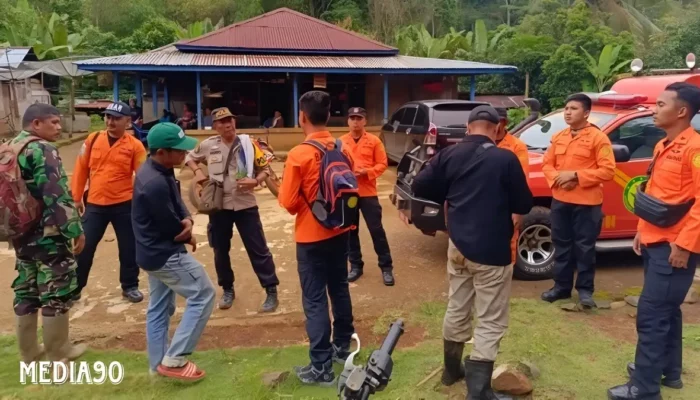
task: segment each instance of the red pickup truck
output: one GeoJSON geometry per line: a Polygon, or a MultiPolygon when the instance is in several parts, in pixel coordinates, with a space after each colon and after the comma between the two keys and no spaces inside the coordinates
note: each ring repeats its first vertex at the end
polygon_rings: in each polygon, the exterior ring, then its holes
{"type": "MultiPolygon", "coordinates": [[[[589,120],[607,134],[612,142],[617,162],[615,178],[604,185],[603,228],[596,246],[597,251],[607,251],[631,249],[638,219],[633,213],[633,206],[637,188],[646,178],[646,171],[651,161],[654,147],[666,134],[654,125],[652,115],[657,96],[669,84],[675,82],[687,82],[700,86],[700,73],[633,77],[620,80],[606,93],[588,93],[594,104],[589,120]]],[[[526,280],[550,279],[552,273],[554,248],[551,237],[550,209],[552,198],[551,189],[546,183],[541,167],[544,152],[549,145],[552,136],[566,127],[562,110],[558,110],[513,131],[530,149],[530,170],[528,182],[535,199],[535,207],[524,219],[518,242],[514,273],[515,278],[526,280]]],[[[398,177],[391,200],[405,218],[426,234],[434,235],[436,231],[445,231],[445,220],[443,207],[427,200],[414,197],[410,190],[410,179],[429,159],[423,145],[415,148],[406,154],[397,167],[398,177]]],[[[692,120],[694,128],[700,132],[700,114],[692,120]]]]}

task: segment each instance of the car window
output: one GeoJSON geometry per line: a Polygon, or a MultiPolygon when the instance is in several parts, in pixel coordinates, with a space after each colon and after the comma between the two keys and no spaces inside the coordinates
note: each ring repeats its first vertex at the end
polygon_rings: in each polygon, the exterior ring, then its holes
{"type": "Polygon", "coordinates": [[[614,144],[627,146],[630,152],[631,159],[636,159],[651,158],[653,155],[653,150],[657,143],[665,137],[666,133],[661,129],[654,126],[653,116],[645,116],[628,121],[616,128],[609,136],[610,140],[614,144]]]}
{"type": "Polygon", "coordinates": [[[405,108],[401,108],[393,114],[389,122],[390,125],[395,123],[396,121],[400,122],[404,114],[405,110],[405,108]]]}
{"type": "MultiPolygon", "coordinates": [[[[553,135],[561,131],[567,127],[564,117],[563,111],[559,111],[541,118],[520,133],[519,137],[528,147],[538,149],[545,149],[549,146],[553,135]]],[[[591,112],[589,118],[589,122],[601,128],[614,119],[617,114],[597,112],[591,112]]]]}
{"type": "Polygon", "coordinates": [[[439,127],[446,127],[461,128],[466,127],[470,112],[475,108],[482,104],[478,103],[473,104],[469,103],[466,104],[462,103],[451,104],[442,104],[438,105],[433,108],[432,123],[439,127]]]}
{"type": "Polygon", "coordinates": [[[401,120],[401,125],[407,125],[409,126],[413,125],[414,117],[415,119],[417,109],[414,107],[409,108],[407,107],[403,116],[401,120]]]}
{"type": "Polygon", "coordinates": [[[415,120],[413,124],[414,126],[418,126],[422,127],[426,125],[427,116],[425,111],[421,108],[418,108],[418,109],[415,120]]]}

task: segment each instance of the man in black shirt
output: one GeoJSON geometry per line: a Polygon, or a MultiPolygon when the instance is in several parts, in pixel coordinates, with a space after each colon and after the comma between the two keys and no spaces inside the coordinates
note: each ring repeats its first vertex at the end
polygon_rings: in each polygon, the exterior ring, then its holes
{"type": "Polygon", "coordinates": [[[133,209],[132,214],[134,231],[136,238],[136,259],[140,267],[148,273],[150,299],[146,318],[147,341],[150,370],[164,376],[185,381],[199,380],[206,374],[186,359],[194,350],[210,316],[214,306],[215,289],[202,265],[186,251],[185,244],[190,244],[194,253],[197,245],[192,233],[193,221],[182,201],[178,183],[175,179],[173,167],[182,164],[187,153],[197,145],[197,140],[186,136],[180,127],[171,123],[160,123],[149,130],[148,141],[151,156],[137,173],[134,186],[133,209]],[[176,294],[186,298],[186,306],[180,323],[168,345],[168,326],[175,309],[176,294]]]}
{"type": "Polygon", "coordinates": [[[469,114],[468,135],[463,142],[440,151],[416,178],[412,186],[414,194],[447,206],[447,226],[450,239],[448,252],[449,302],[443,328],[445,367],[442,380],[448,386],[465,376],[461,361],[464,344],[472,338],[472,308],[476,309],[477,324],[474,333],[474,346],[469,358],[464,361],[469,399],[497,400],[490,385],[494,362],[497,355],[500,341],[505,333],[508,323],[509,302],[513,263],[511,256],[510,243],[514,230],[512,214],[527,214],[533,206],[532,195],[518,158],[510,151],[497,148],[495,142],[499,120],[498,112],[490,106],[479,106],[469,114]]]}

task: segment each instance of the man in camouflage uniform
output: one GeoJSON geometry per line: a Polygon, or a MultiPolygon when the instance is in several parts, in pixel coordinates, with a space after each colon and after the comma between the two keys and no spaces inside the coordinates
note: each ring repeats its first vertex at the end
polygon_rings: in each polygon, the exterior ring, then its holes
{"type": "Polygon", "coordinates": [[[53,143],[61,136],[60,112],[50,105],[34,104],[27,109],[23,118],[23,131],[12,140],[12,144],[24,141],[31,135],[40,139],[29,143],[17,157],[23,179],[32,195],[42,206],[42,212],[35,229],[13,242],[16,253],[16,268],[18,275],[11,286],[15,293],[14,306],[17,334],[22,360],[28,362],[42,359],[44,351],[37,341],[38,309],[42,311],[44,345],[47,357],[52,361],[72,360],[80,356],[86,349],[85,345],[73,346],[69,339],[69,325],[68,312],[72,305],[71,298],[77,286],[75,255],[82,251],[85,241],[78,212],[68,188],[67,177],[57,150],[53,143]]]}

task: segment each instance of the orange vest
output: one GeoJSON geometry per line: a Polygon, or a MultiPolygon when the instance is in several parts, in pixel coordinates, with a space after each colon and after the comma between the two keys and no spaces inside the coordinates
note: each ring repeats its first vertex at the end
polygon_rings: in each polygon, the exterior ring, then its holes
{"type": "Polygon", "coordinates": [[[71,181],[71,192],[75,202],[82,202],[86,184],[89,178],[89,190],[87,202],[96,205],[111,205],[131,201],[133,194],[133,173],[146,161],[146,152],[143,143],[127,132],[110,147],[107,131],[100,131],[89,135],[85,141],[78,156],[71,181]],[[98,135],[92,145],[90,145],[97,134],[98,135]]]}
{"type": "Polygon", "coordinates": [[[611,143],[608,137],[596,127],[592,125],[588,125],[573,136],[569,127],[554,136],[544,156],[542,170],[546,180],[552,191],[553,197],[562,202],[581,205],[600,205],[603,201],[603,183],[613,179],[615,174],[615,162],[611,143]],[[578,184],[571,190],[566,190],[554,185],[554,180],[561,171],[577,172],[578,184]]]}
{"type": "Polygon", "coordinates": [[[640,219],[638,226],[641,242],[646,245],[663,242],[674,243],[684,249],[694,253],[700,253],[700,135],[690,126],[671,142],[666,145],[665,141],[658,142],[654,150],[655,162],[651,176],[646,188],[646,193],[660,200],[670,204],[680,204],[695,198],[696,202],[686,216],[674,226],[666,228],[661,228],[640,219]]]}
{"type": "MultiPolygon", "coordinates": [[[[314,199],[318,190],[321,164],[320,151],[312,149],[309,145],[298,145],[289,152],[285,164],[282,182],[278,195],[279,204],[291,214],[296,215],[295,230],[295,242],[300,243],[310,243],[322,241],[336,236],[349,230],[329,230],[324,227],[316,220],[306,199],[314,199]]],[[[336,141],[328,131],[322,131],[308,135],[305,140],[314,140],[328,146],[336,141]]],[[[343,147],[343,151],[350,160],[352,168],[352,156],[348,150],[343,147]]]]}
{"type": "Polygon", "coordinates": [[[355,166],[355,172],[363,169],[367,171],[367,175],[358,177],[359,193],[360,197],[368,197],[377,196],[377,179],[388,168],[388,158],[382,141],[376,136],[365,132],[356,143],[350,132],[340,138],[343,144],[343,148],[348,150],[352,155],[355,166]]]}

